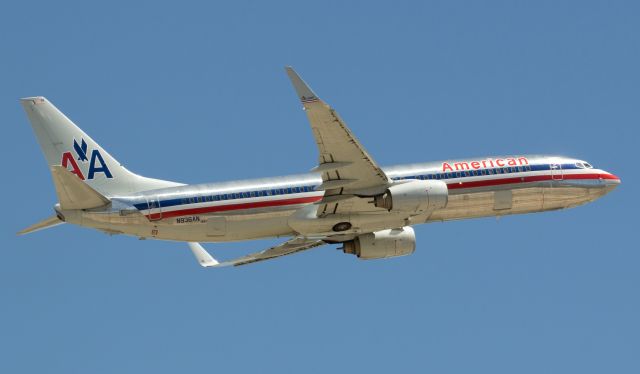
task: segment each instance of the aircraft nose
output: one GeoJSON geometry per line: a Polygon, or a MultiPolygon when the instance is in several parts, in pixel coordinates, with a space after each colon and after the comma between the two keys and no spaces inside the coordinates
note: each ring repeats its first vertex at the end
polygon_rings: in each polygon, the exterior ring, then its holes
{"type": "Polygon", "coordinates": [[[621,179],[617,176],[611,173],[604,171],[600,174],[600,178],[605,185],[609,190],[611,190],[617,187],[621,184],[621,179]]]}

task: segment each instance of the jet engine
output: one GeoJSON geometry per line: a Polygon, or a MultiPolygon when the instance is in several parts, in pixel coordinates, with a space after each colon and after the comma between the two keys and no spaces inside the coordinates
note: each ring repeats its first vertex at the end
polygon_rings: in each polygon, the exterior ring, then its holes
{"type": "Polygon", "coordinates": [[[448,200],[448,189],[445,182],[438,180],[413,180],[403,183],[399,183],[389,187],[384,193],[374,197],[374,206],[387,209],[388,211],[416,213],[417,214],[446,207],[448,200]]]}
{"type": "Polygon", "coordinates": [[[416,244],[414,228],[407,226],[396,229],[388,229],[365,234],[359,236],[352,240],[343,243],[343,252],[347,254],[354,254],[360,259],[379,259],[409,255],[415,251],[416,244]]]}

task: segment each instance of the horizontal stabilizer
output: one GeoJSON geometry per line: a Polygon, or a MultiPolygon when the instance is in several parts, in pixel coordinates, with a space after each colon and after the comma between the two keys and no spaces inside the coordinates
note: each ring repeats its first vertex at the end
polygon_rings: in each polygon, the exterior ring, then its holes
{"type": "Polygon", "coordinates": [[[17,233],[19,235],[23,235],[49,228],[65,223],[55,215],[42,221],[32,225],[28,228],[24,229],[17,233]]]}
{"type": "Polygon", "coordinates": [[[76,209],[89,209],[104,206],[110,203],[109,199],[99,193],[81,180],[74,174],[62,166],[52,166],[50,167],[56,191],[61,208],[65,210],[76,209]]]}

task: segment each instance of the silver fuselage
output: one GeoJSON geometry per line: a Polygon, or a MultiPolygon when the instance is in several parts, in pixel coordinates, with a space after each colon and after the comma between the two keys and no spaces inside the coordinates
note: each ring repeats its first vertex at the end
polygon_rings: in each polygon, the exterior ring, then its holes
{"type": "Polygon", "coordinates": [[[571,158],[555,156],[511,156],[478,158],[396,166],[384,168],[385,173],[395,181],[409,179],[437,179],[446,182],[449,192],[448,204],[444,208],[420,215],[412,215],[388,211],[372,206],[370,197],[355,197],[341,204],[359,204],[363,213],[345,215],[329,214],[324,218],[309,219],[309,224],[300,225],[300,213],[309,210],[314,218],[325,192],[314,189],[322,183],[320,175],[312,173],[279,177],[218,183],[181,186],[142,192],[129,196],[115,196],[107,209],[76,211],[57,211],[68,222],[98,229],[104,232],[165,240],[211,242],[233,241],[295,235],[314,236],[328,236],[328,228],[340,220],[354,223],[350,230],[341,233],[337,240],[345,240],[360,233],[430,222],[537,212],[574,207],[594,200],[606,194],[620,183],[619,178],[603,170],[587,167],[583,161],[571,158]]]}

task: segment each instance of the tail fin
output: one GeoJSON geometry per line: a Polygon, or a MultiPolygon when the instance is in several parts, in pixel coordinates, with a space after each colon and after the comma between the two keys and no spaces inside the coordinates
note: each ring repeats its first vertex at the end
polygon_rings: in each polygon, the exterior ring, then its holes
{"type": "Polygon", "coordinates": [[[182,185],[178,183],[143,177],[131,172],[124,167],[91,138],[86,134],[44,97],[28,97],[20,100],[50,167],[61,165],[102,195],[109,196],[119,195],[148,190],[182,185]]]}

